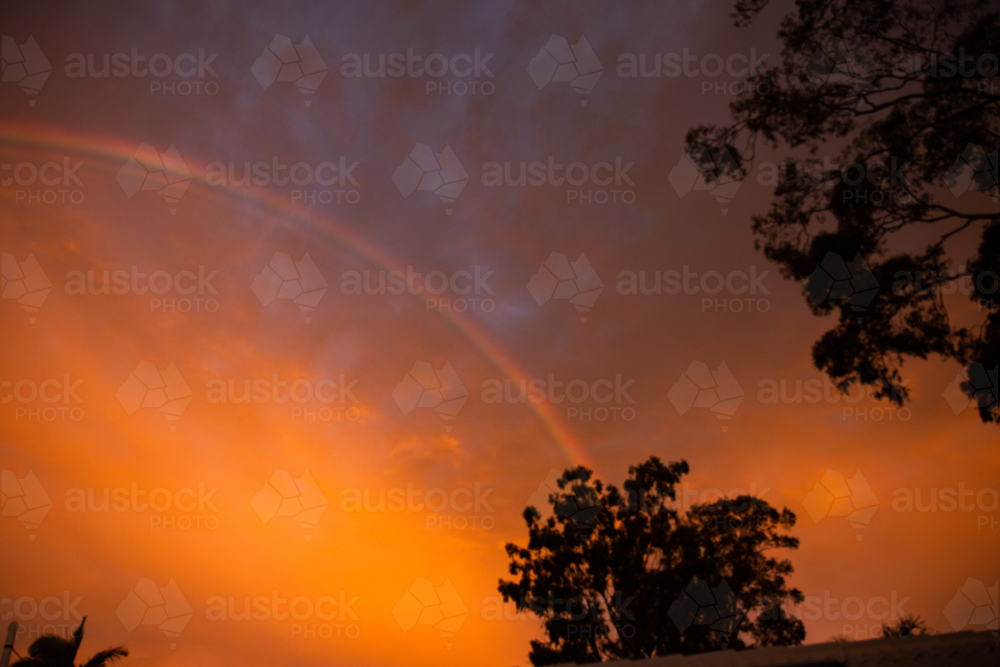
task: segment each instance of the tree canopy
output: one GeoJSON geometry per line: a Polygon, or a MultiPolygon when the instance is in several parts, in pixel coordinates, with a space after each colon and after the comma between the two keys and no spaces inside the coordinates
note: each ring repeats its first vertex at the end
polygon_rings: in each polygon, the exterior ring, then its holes
{"type": "MultiPolygon", "coordinates": [[[[701,126],[688,131],[687,149],[709,178],[742,177],[762,147],[785,151],[769,211],[752,219],[758,247],[789,278],[804,284],[811,309],[817,316],[839,311],[838,323],[813,344],[813,362],[844,390],[856,382],[876,387],[877,395],[900,404],[910,396],[899,371],[905,359],[938,355],[965,365],[964,393],[977,405],[982,421],[1000,423],[997,407],[1000,352],[1000,206],[997,201],[1000,94],[996,48],[1000,41],[1000,17],[990,0],[796,0],[796,11],[783,17],[778,35],[783,44],[781,64],[754,73],[731,107],[731,125],[701,126]],[[954,256],[954,242],[972,234],[973,257],[954,256]]],[[[739,27],[754,21],[769,0],[737,0],[732,16],[739,27]]]]}
{"type": "Polygon", "coordinates": [[[802,602],[801,592],[788,586],[787,577],[794,571],[789,560],[772,556],[771,550],[798,548],[798,540],[786,533],[795,525],[795,515],[787,509],[777,510],[761,499],[746,495],[678,508],[675,487],[689,469],[685,461],[664,464],[655,456],[631,468],[622,489],[600,482],[585,466],[566,470],[558,481],[558,490],[549,495],[552,515],[544,519],[536,507],[527,507],[523,515],[529,532],[527,545],[506,544],[512,580],[500,580],[499,591],[520,610],[543,618],[546,638],[531,641],[530,659],[534,665],[641,658],[731,648],[800,644],[806,634],[802,622],[783,613],[786,602],[802,602]]]}

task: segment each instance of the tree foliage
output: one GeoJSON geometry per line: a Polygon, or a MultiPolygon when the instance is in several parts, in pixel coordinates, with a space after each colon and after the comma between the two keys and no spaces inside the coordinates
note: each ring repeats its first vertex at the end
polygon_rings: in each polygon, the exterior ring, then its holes
{"type": "MultiPolygon", "coordinates": [[[[70,639],[51,634],[43,635],[34,640],[28,649],[28,657],[21,659],[14,663],[11,667],[75,667],[75,661],[84,633],[84,627],[86,617],[85,615],[70,639]]],[[[84,663],[81,667],[104,667],[110,662],[128,656],[128,650],[120,646],[100,651],[84,663]]]]}
{"type": "Polygon", "coordinates": [[[676,485],[689,468],[685,461],[664,464],[655,456],[631,468],[621,490],[593,478],[591,471],[583,467],[565,470],[549,500],[554,515],[542,520],[538,509],[529,506],[523,514],[529,533],[526,547],[507,543],[512,580],[500,580],[499,589],[506,601],[514,600],[518,610],[532,613],[544,620],[546,638],[531,641],[530,659],[534,665],[642,658],[678,653],[686,654],[721,649],[800,644],[806,634],[802,622],[785,614],[785,603],[803,601],[800,591],[788,587],[787,578],[793,571],[790,561],[768,554],[773,549],[797,549],[799,540],[786,534],[795,524],[795,515],[785,508],[779,512],[760,499],[746,495],[693,505],[685,511],[676,505],[676,485]],[[696,609],[697,598],[714,595],[715,603],[696,609]]]}
{"type": "MultiPolygon", "coordinates": [[[[899,372],[904,359],[938,355],[969,366],[964,392],[977,402],[983,422],[1000,422],[997,410],[997,366],[1000,361],[1000,207],[997,203],[997,147],[1000,142],[1000,78],[997,71],[1000,17],[990,0],[796,0],[796,11],[784,16],[778,35],[783,44],[780,65],[755,73],[731,107],[732,124],[720,127],[700,126],[687,133],[688,152],[716,175],[742,176],[761,146],[787,151],[768,213],[752,218],[758,248],[790,278],[805,284],[813,312],[820,316],[839,309],[838,323],[813,345],[813,362],[845,391],[855,382],[875,386],[879,395],[900,404],[909,397],[899,372]],[[858,299],[846,283],[824,294],[824,274],[813,274],[832,252],[842,271],[861,282],[874,277],[880,288],[870,304],[858,299]],[[978,249],[967,261],[949,254],[950,240],[978,233],[978,249]],[[968,294],[975,324],[958,327],[955,301],[945,300],[949,293],[968,294]],[[921,251],[898,251],[904,241],[912,247],[915,238],[921,251]]],[[[738,26],[747,25],[767,6],[769,0],[737,0],[732,16],[738,26]]]]}

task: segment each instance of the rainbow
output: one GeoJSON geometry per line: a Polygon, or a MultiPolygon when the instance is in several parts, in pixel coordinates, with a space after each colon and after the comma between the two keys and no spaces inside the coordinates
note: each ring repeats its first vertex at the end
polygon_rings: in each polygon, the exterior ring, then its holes
{"type": "MultiPolygon", "coordinates": [[[[202,185],[205,191],[213,194],[265,206],[268,211],[286,221],[307,226],[312,232],[334,244],[356,258],[378,269],[391,270],[401,265],[392,256],[366,239],[325,216],[320,220],[314,220],[311,213],[294,208],[289,200],[280,197],[272,190],[261,188],[208,187],[203,185],[205,173],[196,162],[194,168],[189,162],[188,169],[196,176],[192,186],[202,185]]],[[[125,165],[137,146],[116,138],[84,136],[49,127],[42,127],[29,124],[6,124],[0,134],[0,140],[5,146],[76,155],[111,165],[125,165]]],[[[460,335],[482,357],[506,378],[516,381],[529,377],[512,356],[473,319],[458,312],[443,312],[438,308],[437,314],[451,330],[460,335]]],[[[584,465],[592,470],[596,469],[591,457],[550,402],[535,403],[528,401],[528,405],[548,437],[572,465],[584,465]]]]}

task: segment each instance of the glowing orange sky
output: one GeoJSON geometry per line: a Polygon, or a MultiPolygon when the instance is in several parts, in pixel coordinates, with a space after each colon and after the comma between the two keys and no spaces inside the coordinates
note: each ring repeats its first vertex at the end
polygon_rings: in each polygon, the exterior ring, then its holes
{"type": "MultiPolygon", "coordinates": [[[[3,23],[19,43],[33,34],[55,70],[30,108],[16,84],[2,83],[0,165],[78,162],[82,203],[33,204],[21,190],[60,190],[60,186],[0,186],[0,249],[22,263],[32,254],[53,286],[38,311],[29,313],[13,298],[0,302],[3,326],[0,467],[19,481],[33,472],[52,505],[39,526],[0,516],[4,568],[0,568],[0,620],[18,619],[32,633],[50,623],[30,601],[83,597],[76,609],[89,616],[84,653],[125,643],[132,664],[444,664],[527,665],[528,640],[541,634],[537,620],[497,613],[497,580],[508,575],[503,543],[527,538],[520,512],[551,471],[582,463],[613,484],[651,454],[692,464],[684,496],[694,501],[749,489],[798,514],[794,585],[818,599],[896,599],[939,631],[952,630],[942,610],[971,576],[991,585],[998,579],[997,434],[967,409],[957,414],[942,396],[960,369],[937,358],[904,366],[913,398],[904,411],[868,399],[766,402],[762,387],[822,379],[811,363],[810,345],[831,323],[810,316],[802,294],[754,251],[748,218],[764,210],[771,190],[749,178],[726,212],[704,191],[679,197],[665,179],[682,154],[683,132],[694,123],[725,120],[727,98],[701,94],[701,80],[633,81],[614,77],[614,54],[657,50],[731,53],[770,50],[777,14],[747,33],[727,27],[725,4],[689,4],[677,12],[564,7],[546,9],[421,7],[404,3],[392,10],[367,7],[240,13],[224,36],[210,28],[224,11],[173,5],[103,17],[75,6],[53,17],[28,12],[3,23]],[[404,51],[409,46],[429,52],[490,51],[497,92],[491,97],[427,96],[420,81],[353,81],[335,72],[341,53],[404,51]],[[209,99],[151,96],[143,79],[70,79],[63,72],[67,54],[127,52],[134,47],[147,52],[217,51],[220,93],[209,99]],[[634,205],[571,205],[561,187],[489,188],[479,180],[484,163],[544,160],[551,155],[564,162],[633,161],[634,205]],[[357,160],[360,204],[304,205],[278,186],[211,187],[203,180],[208,163],[270,160],[273,155],[288,163],[357,160]],[[620,272],[684,270],[769,273],[752,313],[703,310],[703,294],[627,295],[617,290],[620,272]],[[424,296],[346,294],[344,272],[421,272],[490,272],[490,310],[473,312],[450,291],[431,305],[424,296]],[[71,294],[72,272],[199,273],[214,276],[201,312],[169,312],[148,294],[71,294]],[[550,33],[588,36],[606,67],[583,108],[572,90],[536,89],[524,69],[550,33]],[[262,90],[248,69],[275,32],[312,40],[332,67],[308,108],[290,85],[262,90]],[[402,197],[390,177],[415,142],[454,149],[471,177],[449,213],[432,192],[402,197]],[[532,378],[614,384],[618,375],[631,400],[614,402],[495,404],[483,400],[485,385],[532,378]],[[589,259],[605,289],[585,314],[559,299],[538,306],[526,286],[552,252],[589,259]],[[163,152],[173,143],[194,177],[176,203],[146,190],[127,197],[115,177],[141,142],[163,152]],[[680,415],[668,394],[692,361],[728,366],[745,395],[731,420],[697,407],[680,415]],[[277,252],[311,259],[329,287],[309,316],[289,299],[262,304],[251,284],[277,252]],[[856,528],[840,517],[812,518],[802,502],[828,470],[865,477],[879,506],[868,525],[856,528]],[[392,393],[419,360],[439,371],[449,363],[469,395],[453,421],[421,406],[405,414],[392,393]],[[192,397],[176,421],[149,407],[127,414],[120,388],[145,360],[161,372],[175,364],[192,397]],[[178,637],[169,637],[154,623],[129,629],[120,605],[143,578],[165,588],[172,580],[193,611],[178,637]],[[421,578],[440,588],[449,581],[469,613],[453,637],[421,624],[407,630],[393,611],[421,578]],[[355,601],[326,619],[212,620],[214,601],[260,596],[355,601]],[[313,523],[267,514],[268,483],[279,470],[298,481],[308,472],[327,507],[313,523]],[[277,380],[315,389],[324,378],[331,400],[220,402],[210,388],[277,380]],[[982,499],[971,510],[898,512],[892,501],[908,492],[962,488],[982,499]],[[8,399],[15,389],[68,379],[82,402],[8,399]],[[421,491],[402,511],[355,508],[351,498],[421,491]],[[127,497],[123,511],[74,511],[81,490],[127,497]],[[164,489],[183,509],[140,510],[130,501],[132,490],[164,489]],[[432,488],[456,499],[443,512],[417,506],[432,488]]],[[[826,612],[806,621],[808,643],[875,630],[878,619],[844,620],[826,612]]],[[[970,233],[949,248],[966,257],[976,240],[970,233]]]]}

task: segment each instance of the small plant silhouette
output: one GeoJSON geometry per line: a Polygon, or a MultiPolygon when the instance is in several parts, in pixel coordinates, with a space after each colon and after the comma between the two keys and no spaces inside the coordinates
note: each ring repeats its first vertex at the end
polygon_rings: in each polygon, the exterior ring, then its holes
{"type": "MultiPolygon", "coordinates": [[[[54,634],[47,634],[39,637],[28,647],[28,657],[19,659],[12,667],[76,667],[76,656],[83,637],[86,616],[84,616],[80,624],[74,631],[72,637],[68,639],[54,634]]],[[[125,647],[120,646],[100,651],[79,667],[103,667],[109,663],[128,655],[128,651],[125,647]]]]}

